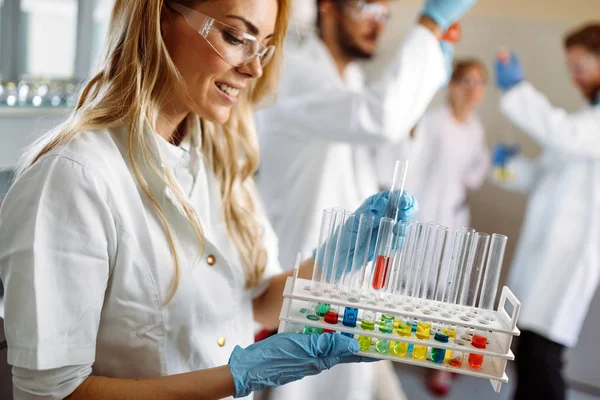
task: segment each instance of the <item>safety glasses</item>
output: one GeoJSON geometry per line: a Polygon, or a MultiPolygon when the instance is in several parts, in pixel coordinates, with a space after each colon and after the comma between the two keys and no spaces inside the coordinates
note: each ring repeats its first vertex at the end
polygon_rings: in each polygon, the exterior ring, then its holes
{"type": "Polygon", "coordinates": [[[470,77],[464,77],[457,81],[461,86],[468,87],[468,88],[483,87],[487,84],[484,80],[470,77]]]}
{"type": "Polygon", "coordinates": [[[169,6],[182,15],[190,27],[191,27],[202,36],[225,62],[235,67],[239,67],[247,64],[258,57],[263,68],[271,59],[275,50],[275,46],[265,46],[255,37],[234,27],[221,22],[199,12],[175,2],[171,1],[169,6]]]}
{"type": "Polygon", "coordinates": [[[371,21],[381,23],[387,23],[391,15],[388,7],[380,3],[370,3],[364,0],[356,0],[356,1],[349,3],[348,12],[351,18],[356,21],[371,21]]]}

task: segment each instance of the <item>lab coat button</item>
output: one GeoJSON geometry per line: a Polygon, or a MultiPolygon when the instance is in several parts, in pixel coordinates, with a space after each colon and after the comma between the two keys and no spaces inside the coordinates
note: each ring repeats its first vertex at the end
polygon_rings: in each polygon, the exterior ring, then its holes
{"type": "Polygon", "coordinates": [[[216,260],[215,256],[211,254],[212,255],[208,255],[207,260],[206,258],[207,263],[209,266],[213,266],[216,262],[216,260]]]}
{"type": "Polygon", "coordinates": [[[223,347],[225,344],[225,337],[221,336],[218,339],[218,343],[219,347],[223,347]]]}

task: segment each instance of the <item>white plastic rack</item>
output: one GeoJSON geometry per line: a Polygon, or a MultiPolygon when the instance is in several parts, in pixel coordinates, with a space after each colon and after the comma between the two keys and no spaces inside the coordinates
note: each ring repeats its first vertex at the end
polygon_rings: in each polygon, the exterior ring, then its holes
{"type": "Polygon", "coordinates": [[[284,301],[280,316],[279,332],[289,332],[302,333],[306,326],[333,330],[338,333],[344,332],[350,334],[368,336],[377,339],[385,339],[395,342],[403,342],[414,345],[427,346],[429,354],[431,347],[461,352],[465,357],[461,367],[453,367],[445,362],[440,364],[429,361],[429,355],[423,360],[415,360],[409,356],[403,357],[396,356],[391,350],[386,354],[376,352],[374,343],[368,351],[362,351],[357,354],[379,359],[383,359],[435,369],[451,371],[460,374],[489,379],[495,391],[499,393],[502,383],[508,383],[508,378],[505,372],[508,360],[514,360],[514,355],[510,349],[513,337],[521,334],[516,325],[520,309],[520,302],[507,286],[503,288],[497,310],[486,313],[492,317],[485,319],[478,316],[478,309],[454,306],[455,312],[449,314],[450,307],[445,303],[425,304],[419,307],[403,307],[410,300],[414,306],[416,299],[399,299],[396,305],[363,301],[359,303],[350,302],[344,294],[334,297],[313,295],[310,290],[311,281],[297,278],[297,268],[293,277],[288,278],[284,292],[284,301]],[[429,340],[420,340],[414,336],[402,337],[395,333],[389,334],[379,332],[377,321],[374,331],[367,332],[360,328],[360,317],[355,328],[342,325],[343,307],[350,307],[382,314],[387,314],[404,321],[410,320],[429,323],[433,326],[432,337],[435,330],[452,326],[456,328],[456,334],[466,341],[466,345],[459,345],[452,339],[446,344],[435,341],[431,336],[429,340]],[[340,321],[335,325],[327,323],[321,318],[315,321],[306,317],[318,302],[340,307],[340,321]],[[487,348],[483,349],[473,347],[470,340],[474,332],[483,332],[488,340],[487,348]],[[483,365],[477,369],[470,367],[467,358],[470,353],[484,355],[483,365]],[[507,304],[512,310],[506,311],[507,304]]]}

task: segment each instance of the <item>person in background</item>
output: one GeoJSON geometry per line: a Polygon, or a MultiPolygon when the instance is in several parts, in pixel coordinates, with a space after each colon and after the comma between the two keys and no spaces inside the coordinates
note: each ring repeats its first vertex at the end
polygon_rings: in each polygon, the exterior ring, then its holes
{"type": "MultiPolygon", "coordinates": [[[[284,333],[253,344],[252,321],[271,327],[278,327],[284,284],[291,274],[280,271],[277,239],[267,219],[252,177],[259,161],[252,106],[275,87],[280,63],[289,12],[288,0],[117,0],[113,8],[103,66],[84,88],[79,103],[66,122],[45,135],[24,154],[22,166],[2,206],[0,222],[0,276],[5,286],[5,327],[16,400],[56,399],[85,400],[206,400],[247,397],[269,386],[285,384],[343,363],[365,361],[354,354],[360,349],[356,340],[337,334],[309,335],[284,333]]],[[[377,220],[385,215],[389,193],[370,197],[355,213],[372,213],[377,220]]],[[[310,258],[300,265],[300,277],[311,278],[313,262],[310,258]]]]}
{"type": "Polygon", "coordinates": [[[418,219],[425,221],[433,221],[450,228],[452,232],[461,227],[470,225],[470,212],[467,201],[468,191],[479,188],[488,174],[490,159],[486,143],[484,128],[476,110],[485,98],[488,74],[484,65],[477,60],[465,59],[456,62],[450,79],[446,104],[427,112],[419,122],[410,140],[391,148],[387,147],[378,149],[376,159],[382,182],[387,186],[385,170],[389,170],[393,158],[404,158],[410,161],[406,187],[411,193],[419,193],[419,212],[418,219]]]}
{"type": "Polygon", "coordinates": [[[577,86],[590,105],[574,114],[552,106],[548,99],[526,80],[524,71],[518,58],[514,53],[502,52],[496,62],[496,79],[498,87],[504,92],[501,102],[501,111],[512,121],[533,138],[542,147],[543,153],[537,160],[514,156],[511,148],[500,145],[495,149],[497,163],[508,165],[514,172],[514,180],[497,181],[505,187],[527,193],[529,200],[518,246],[509,278],[509,285],[522,302],[519,324],[522,330],[516,355],[517,377],[515,400],[533,399],[564,400],[567,396],[562,370],[564,349],[576,345],[589,306],[600,281],[600,114],[600,24],[593,24],[576,30],[567,36],[564,43],[567,61],[573,83],[577,86]]]}
{"type": "MultiPolygon", "coordinates": [[[[448,79],[452,55],[452,46],[440,43],[443,33],[473,6],[475,0],[426,0],[418,21],[398,47],[394,60],[376,82],[365,86],[363,74],[355,62],[371,59],[390,14],[388,0],[317,0],[318,14],[317,22],[318,34],[287,50],[280,89],[275,104],[257,114],[262,163],[258,183],[269,217],[280,240],[280,258],[284,268],[291,268],[297,251],[310,251],[317,241],[322,209],[334,207],[353,209],[363,196],[378,189],[369,147],[404,139],[438,90],[448,79]]],[[[378,378],[394,382],[395,377],[391,363],[384,362],[341,369],[319,379],[310,379],[272,391],[271,399],[373,399],[374,369],[378,378]]],[[[401,398],[399,389],[376,390],[380,399],[401,398]]]]}

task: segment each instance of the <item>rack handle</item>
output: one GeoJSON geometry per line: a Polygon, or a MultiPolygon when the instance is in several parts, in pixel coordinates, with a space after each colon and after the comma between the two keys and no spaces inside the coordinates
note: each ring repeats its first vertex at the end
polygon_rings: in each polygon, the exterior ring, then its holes
{"type": "Polygon", "coordinates": [[[520,311],[521,303],[510,289],[506,286],[504,286],[501,293],[501,296],[498,308],[498,312],[509,322],[510,329],[515,330],[517,321],[520,311]],[[511,304],[513,309],[511,314],[507,313],[506,306],[507,301],[511,304]]]}

